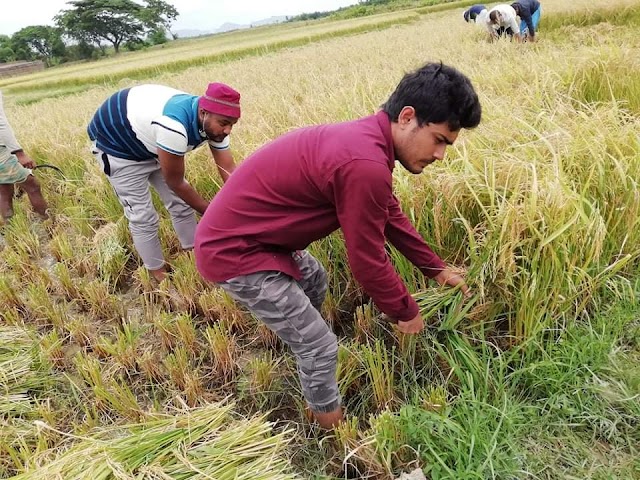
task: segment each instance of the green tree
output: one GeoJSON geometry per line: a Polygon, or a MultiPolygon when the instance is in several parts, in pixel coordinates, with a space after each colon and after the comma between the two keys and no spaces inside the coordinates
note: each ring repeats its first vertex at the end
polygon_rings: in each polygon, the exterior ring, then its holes
{"type": "Polygon", "coordinates": [[[145,0],[146,7],[141,11],[142,15],[141,19],[144,21],[146,28],[152,31],[157,30],[169,30],[170,26],[179,14],[174,6],[162,0],[145,0]]]}
{"type": "Polygon", "coordinates": [[[76,44],[70,45],[67,47],[67,51],[66,60],[72,61],[79,60],[85,60],[99,57],[99,49],[95,46],[83,41],[81,41],[76,44]]]}
{"type": "Polygon", "coordinates": [[[21,60],[30,61],[36,59],[35,54],[24,40],[20,38],[16,38],[12,37],[10,42],[8,46],[14,53],[14,60],[21,60]]]}
{"type": "Polygon", "coordinates": [[[15,59],[15,54],[11,48],[7,46],[0,46],[0,63],[4,63],[14,61],[15,59]]]}
{"type": "Polygon", "coordinates": [[[149,34],[148,39],[152,44],[157,45],[165,43],[168,41],[167,34],[166,30],[162,28],[159,28],[154,30],[149,34]]]}
{"type": "Polygon", "coordinates": [[[100,45],[104,42],[111,43],[117,53],[122,42],[138,39],[145,29],[137,16],[141,6],[130,0],[70,0],[71,9],[61,11],[55,18],[56,24],[65,31],[67,35],[79,41],[100,45]]]}
{"type": "Polygon", "coordinates": [[[146,33],[162,27],[166,29],[179,14],[176,9],[162,0],[145,0],[145,5],[129,0],[69,0],[71,8],[60,12],[55,18],[56,23],[68,36],[80,41],[101,46],[106,42],[111,44],[117,53],[123,43],[140,43],[146,33]]]}
{"type": "Polygon", "coordinates": [[[13,50],[10,37],[6,35],[0,35],[0,63],[10,62],[15,60],[15,53],[13,50]]]}
{"type": "Polygon", "coordinates": [[[28,51],[28,59],[33,59],[39,57],[44,59],[48,65],[51,65],[55,59],[64,57],[66,48],[61,36],[61,31],[55,27],[39,25],[41,26],[29,26],[20,30],[13,35],[11,40],[15,50],[24,51],[28,51]]]}

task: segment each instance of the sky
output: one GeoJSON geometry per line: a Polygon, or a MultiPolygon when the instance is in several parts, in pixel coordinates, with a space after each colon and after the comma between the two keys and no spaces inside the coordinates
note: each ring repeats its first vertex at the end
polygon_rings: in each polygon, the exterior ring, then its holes
{"type": "MultiPolygon", "coordinates": [[[[190,29],[207,30],[214,30],[226,22],[246,24],[273,16],[286,15],[334,10],[341,7],[356,4],[358,0],[164,0],[174,5],[180,14],[172,26],[172,30],[190,29]]],[[[1,0],[0,15],[0,34],[10,35],[24,27],[32,25],[53,25],[53,17],[61,10],[68,9],[67,0],[1,0]]]]}

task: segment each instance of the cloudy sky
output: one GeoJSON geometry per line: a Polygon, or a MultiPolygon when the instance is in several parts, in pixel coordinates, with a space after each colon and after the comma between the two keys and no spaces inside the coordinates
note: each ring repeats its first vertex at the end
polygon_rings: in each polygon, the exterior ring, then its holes
{"type": "MultiPolygon", "coordinates": [[[[358,0],[164,0],[174,5],[180,14],[177,20],[172,27],[173,30],[189,29],[213,30],[226,22],[245,24],[272,16],[285,15],[293,15],[305,12],[326,11],[349,5],[356,4],[358,0]]],[[[25,26],[34,25],[53,25],[52,19],[60,10],[68,8],[66,0],[2,0],[0,20],[0,34],[11,34],[25,26]]]]}

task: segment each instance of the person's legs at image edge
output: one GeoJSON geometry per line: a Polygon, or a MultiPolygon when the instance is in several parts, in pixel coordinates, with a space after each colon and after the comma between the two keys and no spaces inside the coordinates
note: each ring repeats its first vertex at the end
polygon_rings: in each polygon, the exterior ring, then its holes
{"type": "Polygon", "coordinates": [[[48,219],[47,209],[48,207],[47,203],[42,194],[39,182],[37,180],[33,175],[29,175],[25,180],[25,181],[19,184],[22,189],[27,193],[31,204],[35,212],[43,219],[48,219]]]}
{"type": "Polygon", "coordinates": [[[15,190],[13,184],[0,184],[0,213],[5,223],[9,222],[13,215],[13,198],[15,190]]]}

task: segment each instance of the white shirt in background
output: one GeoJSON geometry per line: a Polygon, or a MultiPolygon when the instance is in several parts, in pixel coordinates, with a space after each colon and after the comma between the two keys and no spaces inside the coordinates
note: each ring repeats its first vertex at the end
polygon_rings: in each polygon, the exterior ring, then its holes
{"type": "Polygon", "coordinates": [[[520,32],[519,24],[517,18],[514,8],[506,4],[499,4],[490,9],[487,13],[485,24],[490,34],[495,34],[495,32],[499,27],[511,28],[513,34],[519,34],[520,32]],[[502,20],[495,24],[490,24],[490,13],[497,10],[502,16],[502,20]]]}
{"type": "Polygon", "coordinates": [[[486,25],[489,20],[489,13],[487,9],[483,9],[476,17],[475,21],[476,25],[481,26],[486,26],[486,25]]]}

